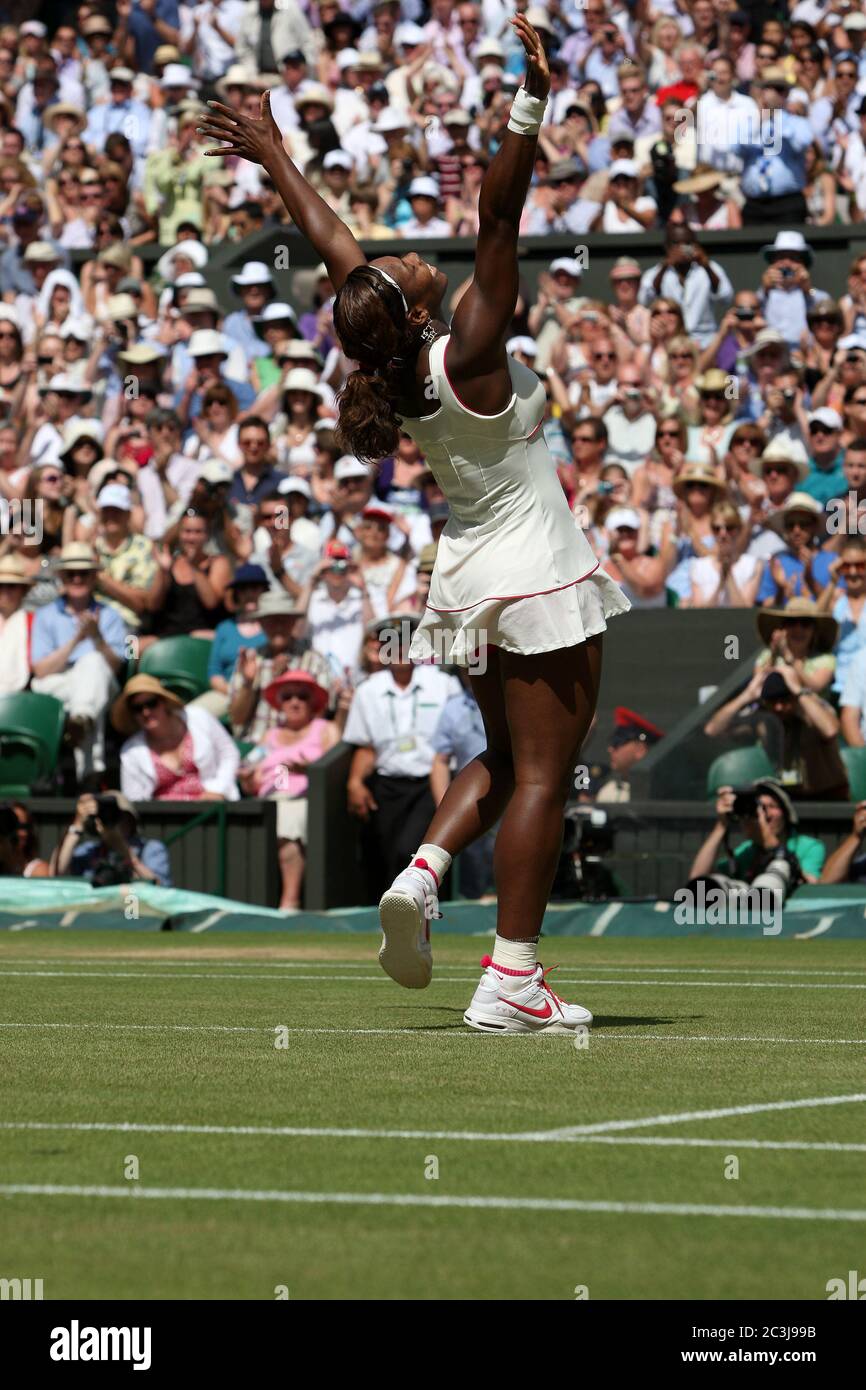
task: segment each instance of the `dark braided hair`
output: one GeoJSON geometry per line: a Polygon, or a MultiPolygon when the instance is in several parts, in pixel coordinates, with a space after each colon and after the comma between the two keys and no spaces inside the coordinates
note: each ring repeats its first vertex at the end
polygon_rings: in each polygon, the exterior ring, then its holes
{"type": "Polygon", "coordinates": [[[412,308],[407,315],[400,292],[367,264],[352,269],[335,299],[333,314],[335,330],[345,354],[360,364],[349,376],[339,396],[339,420],[335,434],[340,448],[365,462],[374,463],[396,452],[402,419],[396,412],[396,401],[411,391],[416,363],[429,319],[414,318],[412,308]]]}

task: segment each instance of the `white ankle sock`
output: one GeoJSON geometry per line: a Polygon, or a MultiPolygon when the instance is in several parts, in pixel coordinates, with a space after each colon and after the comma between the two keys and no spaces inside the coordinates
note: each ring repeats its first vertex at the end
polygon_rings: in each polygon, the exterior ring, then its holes
{"type": "Polygon", "coordinates": [[[509,985],[519,988],[524,985],[529,974],[535,970],[537,962],[537,940],[529,941],[514,941],[503,938],[496,934],[492,957],[494,968],[500,968],[509,972],[505,977],[509,985]]]}
{"type": "Polygon", "coordinates": [[[422,844],[413,857],[412,864],[422,859],[435,874],[440,885],[452,862],[452,856],[438,846],[431,844],[422,844]]]}

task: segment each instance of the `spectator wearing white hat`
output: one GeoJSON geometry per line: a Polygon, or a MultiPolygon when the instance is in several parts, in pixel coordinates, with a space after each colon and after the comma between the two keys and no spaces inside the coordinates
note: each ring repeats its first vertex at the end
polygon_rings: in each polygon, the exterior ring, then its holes
{"type": "Polygon", "coordinates": [[[807,315],[822,301],[830,298],[826,291],[813,288],[809,271],[814,255],[801,231],[779,231],[773,243],[761,248],[769,267],[762,276],[760,298],[767,325],[779,331],[790,347],[798,347],[808,326],[807,315]]]}
{"type": "Polygon", "coordinates": [[[334,487],[330,509],[322,517],[320,525],[320,545],[334,538],[350,546],[355,544],[355,522],[370,500],[373,488],[373,477],[368,468],[353,456],[342,456],[334,467],[334,487]]]}
{"type": "Polygon", "coordinates": [[[102,152],[108,135],[119,132],[126,136],[137,159],[144,159],[151,149],[150,136],[151,108],[133,96],[134,71],[126,66],[116,64],[109,72],[109,99],[106,104],[92,107],[88,115],[88,123],[83,137],[86,143],[102,152]]]}
{"type": "Polygon", "coordinates": [[[34,619],[31,644],[32,690],[51,695],[63,702],[67,715],[67,728],[73,743],[77,776],[81,779],[87,772],[104,770],[104,715],[110,699],[117,689],[116,676],[127,656],[127,629],[118,612],[95,598],[94,593],[99,573],[99,560],[93,548],[83,543],[72,543],[63,547],[56,565],[63,589],[59,598],[39,609],[34,619]]]}
{"type": "Polygon", "coordinates": [[[110,482],[99,491],[97,498],[98,520],[92,539],[101,566],[97,582],[97,591],[108,605],[117,611],[130,631],[136,632],[141,628],[145,614],[151,611],[157,565],[153,544],[144,534],[132,531],[131,518],[133,498],[129,487],[118,482],[110,482]]]}
{"type": "Polygon", "coordinates": [[[843,467],[845,455],[841,442],[843,425],[842,417],[834,409],[823,407],[813,411],[808,417],[809,451],[809,473],[800,485],[800,490],[818,501],[823,506],[832,499],[844,497],[849,489],[843,467]]]}
{"type": "Polygon", "coordinates": [[[176,398],[175,407],[184,425],[193,420],[201,413],[203,395],[208,387],[222,383],[229,387],[236,399],[239,410],[247,410],[255,401],[255,392],[247,381],[241,381],[224,376],[223,371],[229,353],[222,335],[214,330],[199,330],[193,333],[189,341],[188,350],[194,364],[176,398]]]}
{"type": "Polygon", "coordinates": [[[407,194],[412,210],[412,216],[399,227],[399,236],[406,238],[424,237],[428,238],[439,237],[446,238],[451,235],[450,224],[436,213],[440,204],[440,191],[436,180],[428,176],[419,176],[411,180],[407,194]]]}
{"type": "Polygon", "coordinates": [[[266,305],[276,298],[276,291],[270,270],[264,262],[251,261],[244,264],[240,272],[232,276],[231,283],[233,291],[240,299],[243,307],[228,314],[223,323],[223,333],[233,342],[242,346],[249,357],[268,356],[269,346],[257,332],[255,320],[261,315],[266,305]]]}
{"type": "Polygon", "coordinates": [[[322,160],[322,186],[319,194],[332,210],[344,221],[348,222],[351,216],[350,185],[355,166],[355,159],[349,151],[340,148],[327,151],[322,160]]]}
{"type": "Polygon", "coordinates": [[[601,210],[592,225],[592,230],[615,234],[640,232],[653,226],[657,220],[658,210],[654,199],[640,193],[641,175],[639,166],[635,160],[617,159],[611,164],[608,176],[607,194],[601,210]]]}

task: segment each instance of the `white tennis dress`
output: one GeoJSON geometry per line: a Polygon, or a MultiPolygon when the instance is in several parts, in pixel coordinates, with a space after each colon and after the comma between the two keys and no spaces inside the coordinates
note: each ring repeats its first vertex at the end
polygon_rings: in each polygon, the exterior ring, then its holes
{"type": "Polygon", "coordinates": [[[514,395],[504,410],[493,416],[480,415],[461,403],[448,379],[444,356],[451,335],[442,335],[429,350],[431,390],[440,404],[431,415],[404,418],[404,428],[420,447],[452,510],[439,542],[426,612],[411,641],[412,659],[445,661],[464,666],[471,664],[479,647],[490,644],[514,653],[531,654],[573,646],[606,629],[606,619],[632,607],[624,592],[604,571],[570,510],[542,430],[546,401],[545,387],[536,373],[512,357],[507,358],[514,395]]]}

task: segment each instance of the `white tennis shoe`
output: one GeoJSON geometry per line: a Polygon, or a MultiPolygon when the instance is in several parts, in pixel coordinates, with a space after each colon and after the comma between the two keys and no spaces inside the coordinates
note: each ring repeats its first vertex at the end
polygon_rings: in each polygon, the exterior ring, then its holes
{"type": "Polygon", "coordinates": [[[378,958],[384,971],[399,984],[407,988],[418,989],[428,986],[432,977],[432,952],[430,942],[430,920],[442,918],[438,903],[438,880],[434,872],[422,861],[418,861],[399,874],[380,901],[379,910],[383,939],[378,958]]]}
{"type": "Polygon", "coordinates": [[[558,996],[546,982],[546,973],[540,963],[521,988],[506,992],[503,988],[506,976],[497,969],[488,955],[480,961],[484,971],[469,1007],[464,1014],[464,1023],[478,1031],[521,1033],[566,1033],[591,1026],[594,1016],[580,1005],[569,1004],[558,996]]]}

